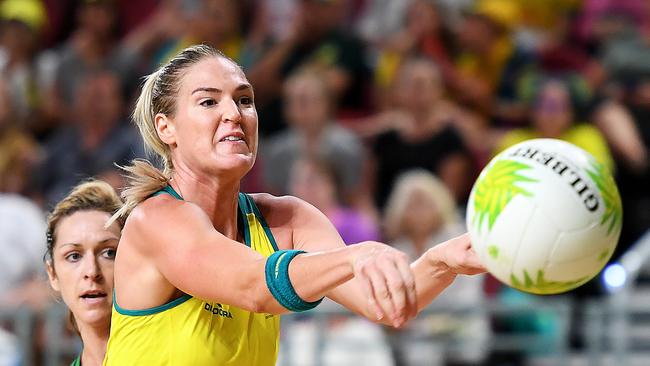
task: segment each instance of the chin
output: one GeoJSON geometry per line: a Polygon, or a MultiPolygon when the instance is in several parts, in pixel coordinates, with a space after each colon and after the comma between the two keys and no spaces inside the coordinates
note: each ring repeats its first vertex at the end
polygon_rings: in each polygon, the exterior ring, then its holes
{"type": "Polygon", "coordinates": [[[78,324],[82,323],[90,327],[101,326],[109,324],[111,319],[111,310],[109,307],[108,309],[94,310],[83,311],[82,314],[77,315],[75,312],[75,318],[78,324]]]}
{"type": "Polygon", "coordinates": [[[233,173],[237,172],[244,175],[251,169],[255,161],[255,157],[248,155],[237,155],[233,156],[231,155],[226,157],[222,156],[217,158],[218,165],[216,170],[220,173],[233,173]]]}

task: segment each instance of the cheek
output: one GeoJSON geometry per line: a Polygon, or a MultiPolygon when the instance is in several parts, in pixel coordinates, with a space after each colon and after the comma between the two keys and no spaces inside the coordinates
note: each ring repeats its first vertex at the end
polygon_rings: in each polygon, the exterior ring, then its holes
{"type": "Polygon", "coordinates": [[[60,295],[65,303],[69,306],[74,306],[75,301],[77,297],[77,289],[80,277],[72,266],[68,263],[59,263],[56,269],[56,276],[59,288],[60,295]]]}
{"type": "Polygon", "coordinates": [[[112,289],[114,285],[114,261],[105,259],[103,259],[99,261],[100,267],[101,272],[106,284],[112,289]]]}

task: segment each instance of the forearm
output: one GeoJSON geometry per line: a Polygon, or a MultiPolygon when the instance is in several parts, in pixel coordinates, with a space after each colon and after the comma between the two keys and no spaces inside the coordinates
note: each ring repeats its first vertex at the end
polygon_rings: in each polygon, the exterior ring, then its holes
{"type": "Polygon", "coordinates": [[[292,262],[289,268],[289,275],[293,286],[299,296],[304,300],[309,302],[318,300],[323,297],[333,289],[349,280],[353,277],[353,270],[350,262],[352,247],[344,247],[342,248],[323,252],[311,253],[306,253],[299,256],[292,262]]]}
{"type": "MultiPolygon", "coordinates": [[[[354,276],[350,257],[355,248],[349,247],[344,247],[339,249],[319,252],[300,254],[292,260],[288,268],[290,282],[297,295],[306,302],[312,302],[317,301],[325,296],[333,289],[350,280],[354,276]]],[[[272,294],[265,280],[265,288],[261,290],[262,299],[258,300],[260,312],[282,313],[287,311],[272,294]]]]}
{"type": "Polygon", "coordinates": [[[419,311],[426,307],[445,289],[453,282],[456,276],[442,260],[438,252],[434,248],[429,250],[423,255],[411,264],[415,279],[418,308],[419,311]]]}

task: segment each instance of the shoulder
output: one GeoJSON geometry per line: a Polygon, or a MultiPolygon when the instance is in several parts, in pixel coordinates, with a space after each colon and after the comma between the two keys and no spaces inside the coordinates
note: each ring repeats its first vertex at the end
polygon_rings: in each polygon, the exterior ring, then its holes
{"type": "Polygon", "coordinates": [[[359,137],[346,127],[342,126],[336,122],[333,122],[325,131],[326,137],[332,142],[345,143],[359,145],[360,141],[359,137]]]}
{"type": "Polygon", "coordinates": [[[598,128],[590,124],[586,123],[580,123],[573,126],[571,130],[572,134],[580,136],[584,136],[588,138],[594,138],[599,140],[604,139],[602,134],[598,128]]]}
{"type": "Polygon", "coordinates": [[[536,137],[529,129],[523,128],[518,128],[509,131],[504,134],[498,144],[494,152],[494,156],[495,155],[506,149],[511,146],[529,139],[536,137]]]}
{"type": "Polygon", "coordinates": [[[283,227],[287,226],[292,227],[302,220],[322,214],[320,211],[310,204],[299,198],[287,195],[283,196],[276,196],[266,193],[248,194],[252,198],[259,210],[271,227],[283,227]]]}
{"type": "Polygon", "coordinates": [[[195,204],[185,201],[178,200],[168,195],[159,195],[147,199],[135,207],[126,220],[122,234],[136,240],[128,240],[141,249],[145,249],[162,245],[170,240],[176,240],[179,235],[187,235],[210,223],[206,214],[195,204]]]}
{"type": "Polygon", "coordinates": [[[261,213],[266,217],[270,215],[280,215],[289,216],[294,214],[304,208],[304,206],[308,204],[304,201],[296,197],[287,195],[277,196],[267,193],[253,193],[248,195],[250,196],[261,213]]]}

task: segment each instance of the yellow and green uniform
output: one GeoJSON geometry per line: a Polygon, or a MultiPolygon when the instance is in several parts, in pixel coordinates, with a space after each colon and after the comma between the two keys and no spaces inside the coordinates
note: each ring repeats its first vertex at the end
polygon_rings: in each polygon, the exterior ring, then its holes
{"type": "MultiPolygon", "coordinates": [[[[154,308],[142,310],[129,310],[121,308],[114,295],[111,328],[104,366],[141,365],[153,366],[162,365],[190,365],[194,366],[213,365],[275,365],[279,346],[280,317],[276,315],[254,313],[229,305],[204,300],[186,294],[166,304],[154,308]]],[[[242,228],[246,245],[267,257],[279,249],[267,224],[250,196],[239,193],[239,223],[242,228]]],[[[169,186],[157,193],[169,193],[177,198],[183,199],[169,186]]],[[[219,279],[214,279],[214,285],[219,287],[219,279]]],[[[190,262],[187,269],[192,271],[190,262]]]]}
{"type": "Polygon", "coordinates": [[[81,353],[71,364],[70,366],[81,366],[81,362],[80,359],[81,357],[81,353]]]}

